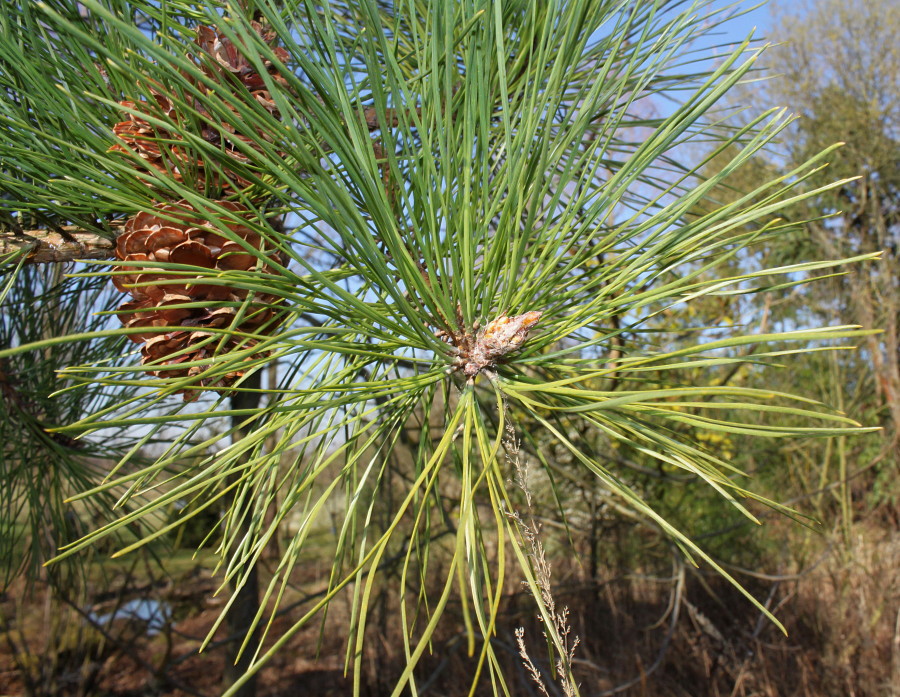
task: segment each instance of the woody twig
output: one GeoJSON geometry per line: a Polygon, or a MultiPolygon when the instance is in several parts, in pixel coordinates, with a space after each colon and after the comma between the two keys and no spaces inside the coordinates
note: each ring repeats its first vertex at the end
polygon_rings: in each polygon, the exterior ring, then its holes
{"type": "Polygon", "coordinates": [[[25,260],[28,264],[57,263],[87,259],[108,259],[114,256],[115,244],[113,240],[75,226],[63,226],[60,231],[41,229],[18,232],[12,231],[0,231],[0,259],[9,255],[24,251],[27,256],[25,260]]]}

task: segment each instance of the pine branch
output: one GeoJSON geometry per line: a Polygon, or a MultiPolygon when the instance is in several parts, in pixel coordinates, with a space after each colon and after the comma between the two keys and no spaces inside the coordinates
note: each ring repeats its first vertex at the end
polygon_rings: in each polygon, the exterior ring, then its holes
{"type": "Polygon", "coordinates": [[[0,258],[27,249],[26,263],[59,263],[83,259],[108,259],[114,256],[115,242],[95,233],[89,232],[75,226],[64,226],[59,231],[42,229],[30,230],[17,233],[13,231],[0,231],[0,258]]]}

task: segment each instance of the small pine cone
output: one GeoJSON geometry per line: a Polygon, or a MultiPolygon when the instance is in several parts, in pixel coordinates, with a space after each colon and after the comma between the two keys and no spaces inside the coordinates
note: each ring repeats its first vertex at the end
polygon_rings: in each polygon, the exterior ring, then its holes
{"type": "Polygon", "coordinates": [[[147,169],[154,169],[162,173],[167,173],[181,183],[186,171],[197,170],[196,158],[183,150],[177,143],[178,139],[166,131],[153,125],[146,119],[131,110],[162,120],[175,121],[176,114],[171,101],[161,94],[153,94],[153,101],[141,102],[123,101],[119,102],[126,112],[126,120],[115,124],[112,131],[125,145],[118,144],[111,147],[110,151],[126,152],[130,151],[136,154],[147,163],[147,169]]]}
{"type": "MultiPolygon", "coordinates": [[[[208,76],[218,80],[223,74],[230,74],[246,87],[256,100],[265,108],[277,116],[278,110],[262,76],[250,60],[244,55],[243,48],[221,34],[210,26],[199,26],[195,43],[202,53],[212,60],[200,60],[201,67],[208,76]]],[[[277,38],[274,32],[256,21],[251,25],[264,42],[271,45],[277,38]]],[[[269,60],[265,60],[264,65],[272,80],[284,88],[287,84],[285,78],[279,73],[269,60]]],[[[280,62],[286,63],[290,55],[282,47],[276,47],[272,50],[280,62]]]]}
{"type": "MultiPolygon", "coordinates": [[[[110,151],[133,152],[146,163],[146,170],[163,173],[197,190],[216,189],[226,195],[251,184],[248,179],[237,174],[226,164],[219,167],[221,174],[208,167],[195,149],[185,146],[177,128],[170,129],[154,124],[154,120],[175,125],[194,123],[202,139],[218,147],[229,158],[245,165],[250,159],[241,148],[259,149],[257,143],[262,139],[272,142],[271,133],[259,132],[252,137],[237,132],[232,124],[210,114],[199,99],[191,104],[194,114],[182,114],[160,83],[149,80],[138,84],[151,96],[145,101],[120,101],[127,119],[114,125],[113,131],[122,143],[111,146],[110,151]]],[[[249,91],[252,98],[278,119],[279,112],[263,78],[242,52],[242,48],[209,26],[199,26],[195,43],[200,50],[192,58],[206,75],[233,90],[235,79],[249,91]]],[[[288,83],[267,60],[264,64],[274,83],[284,87],[288,83]]],[[[254,22],[253,27],[266,42],[271,43],[276,38],[273,32],[265,30],[261,24],[254,22]]],[[[283,48],[274,48],[274,53],[282,63],[288,60],[288,53],[283,48]]],[[[186,75],[187,79],[200,89],[206,90],[210,87],[186,75]]],[[[222,103],[237,115],[238,110],[225,98],[222,103]]]]}
{"type": "MultiPolygon", "coordinates": [[[[280,113],[263,77],[245,55],[243,47],[236,44],[210,26],[198,26],[195,42],[199,50],[195,60],[206,75],[227,87],[237,81],[245,87],[256,102],[276,118],[280,118],[280,113]]],[[[257,131],[254,138],[236,132],[235,128],[229,123],[207,116],[210,128],[204,130],[204,138],[211,142],[218,143],[233,157],[245,163],[249,160],[240,148],[240,143],[257,150],[260,139],[273,143],[271,132],[257,131]]],[[[267,59],[263,64],[272,81],[282,88],[287,88],[287,81],[267,59]]],[[[276,34],[257,22],[252,22],[253,28],[266,43],[271,44],[277,40],[276,34]]],[[[273,52],[280,62],[286,63],[290,56],[283,48],[274,47],[273,52]]],[[[225,104],[236,116],[239,112],[233,105],[225,104]]],[[[207,86],[197,85],[207,90],[207,86]]],[[[197,108],[204,113],[202,107],[197,108]]]]}
{"type": "MultiPolygon", "coordinates": [[[[192,275],[153,267],[154,262],[184,264],[222,271],[250,271],[259,261],[247,248],[268,252],[275,261],[282,262],[284,257],[266,246],[264,239],[247,226],[231,221],[226,223],[227,230],[243,244],[217,231],[186,201],[173,204],[159,204],[152,213],[142,212],[129,219],[116,243],[116,257],[125,262],[133,262],[136,267],[121,266],[128,273],[112,276],[117,289],[132,296],[132,300],[119,307],[119,319],[126,328],[147,328],[129,336],[135,342],[142,343],[142,364],[161,364],[152,374],[162,377],[199,376],[196,385],[227,387],[243,374],[241,370],[211,380],[201,377],[207,366],[179,368],[180,364],[203,359],[235,349],[252,347],[258,341],[203,330],[228,328],[247,333],[268,333],[275,328],[277,296],[257,293],[238,324],[233,324],[240,304],[248,296],[245,289],[202,283],[203,274],[192,275]],[[172,326],[185,327],[180,330],[160,330],[172,326]]],[[[250,215],[240,205],[232,202],[219,202],[221,206],[239,215],[250,215]]],[[[193,393],[184,390],[186,400],[193,393]]]]}
{"type": "MultiPolygon", "coordinates": [[[[113,125],[113,132],[124,144],[117,144],[108,149],[112,152],[132,152],[146,162],[146,170],[155,170],[202,191],[209,185],[224,194],[234,193],[233,185],[243,189],[251,182],[225,167],[224,178],[217,172],[208,171],[202,158],[196,153],[180,145],[183,139],[163,128],[155,126],[140,114],[166,121],[177,122],[177,112],[171,101],[163,95],[154,93],[152,101],[142,102],[122,101],[118,103],[127,110],[127,120],[113,125]]],[[[239,139],[247,142],[247,138],[234,134],[227,124],[220,124],[217,128],[210,121],[200,124],[200,136],[208,142],[218,145],[233,159],[244,164],[249,159],[234,146],[233,142],[239,139]]]]}

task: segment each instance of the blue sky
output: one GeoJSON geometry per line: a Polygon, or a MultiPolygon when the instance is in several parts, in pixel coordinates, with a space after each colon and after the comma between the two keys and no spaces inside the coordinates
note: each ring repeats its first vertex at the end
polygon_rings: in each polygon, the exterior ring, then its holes
{"type": "MultiPolygon", "coordinates": [[[[767,4],[756,8],[733,20],[723,28],[726,32],[727,40],[738,42],[743,40],[755,26],[757,28],[753,35],[757,38],[766,38],[769,28],[769,10],[767,4]]],[[[734,0],[716,0],[710,4],[712,8],[723,9],[735,4],[734,0]]],[[[747,0],[738,4],[739,9],[745,9],[753,7],[760,3],[747,0]]]]}

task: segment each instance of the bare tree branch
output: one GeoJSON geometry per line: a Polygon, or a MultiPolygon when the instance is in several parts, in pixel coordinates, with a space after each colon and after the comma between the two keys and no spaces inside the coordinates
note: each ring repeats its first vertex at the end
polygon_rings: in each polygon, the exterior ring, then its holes
{"type": "Polygon", "coordinates": [[[15,253],[21,250],[29,250],[25,263],[58,263],[83,259],[108,259],[114,256],[115,242],[100,235],[74,226],[64,226],[62,232],[40,229],[17,233],[13,231],[0,231],[0,257],[15,253]],[[74,241],[66,239],[66,235],[70,236],[74,241]]]}

